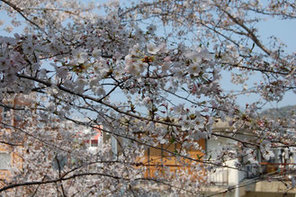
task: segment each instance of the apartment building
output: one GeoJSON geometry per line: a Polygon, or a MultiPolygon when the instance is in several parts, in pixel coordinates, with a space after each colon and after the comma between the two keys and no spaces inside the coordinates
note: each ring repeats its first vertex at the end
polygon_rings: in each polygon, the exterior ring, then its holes
{"type": "Polygon", "coordinates": [[[22,145],[25,139],[23,135],[16,135],[17,130],[25,127],[26,125],[33,124],[33,119],[29,122],[23,120],[22,116],[26,113],[25,110],[19,110],[25,107],[32,107],[32,99],[34,99],[34,95],[13,94],[8,98],[4,98],[0,107],[0,123],[1,121],[0,128],[1,132],[0,133],[0,185],[10,178],[10,169],[15,168],[22,168],[22,157],[16,152],[19,152],[22,145]]]}
{"type": "MultiPolygon", "coordinates": [[[[283,148],[279,147],[273,149],[274,156],[267,160],[264,159],[260,150],[255,148],[252,149],[252,154],[254,154],[256,159],[254,163],[244,162],[244,158],[228,159],[224,164],[231,167],[237,167],[236,163],[244,163],[239,170],[224,167],[214,167],[209,173],[207,178],[210,184],[211,185],[204,189],[205,194],[220,197],[280,197],[285,196],[289,197],[296,196],[296,191],[291,180],[295,176],[296,164],[296,153],[294,148],[283,148]]],[[[218,121],[214,128],[214,132],[227,137],[216,137],[206,141],[206,149],[207,155],[213,162],[218,157],[222,155],[223,149],[231,148],[232,150],[243,151],[244,147],[240,145],[238,141],[231,139],[233,133],[227,122],[218,121]]],[[[250,143],[252,140],[252,136],[247,129],[242,128],[241,130],[237,131],[235,138],[241,140],[245,140],[249,138],[250,143]]]]}
{"type": "MultiPolygon", "coordinates": [[[[199,174],[204,178],[199,180],[206,182],[206,187],[201,188],[204,196],[213,195],[211,196],[226,197],[278,197],[283,196],[292,197],[296,196],[296,189],[292,187],[291,176],[295,176],[296,164],[296,151],[292,148],[274,148],[274,157],[267,161],[263,159],[259,150],[254,150],[256,155],[256,164],[246,164],[241,166],[240,170],[236,169],[238,163],[244,163],[242,158],[233,158],[225,157],[225,161],[221,166],[217,165],[203,164],[203,160],[214,164],[218,157],[221,157],[223,150],[230,148],[235,151],[242,151],[238,141],[231,139],[231,134],[232,129],[227,122],[217,121],[214,127],[214,132],[221,135],[221,137],[217,136],[209,139],[201,139],[198,142],[202,150],[190,149],[186,149],[192,159],[200,162],[195,162],[194,165],[199,164],[201,166],[199,174]],[[230,138],[222,137],[229,135],[230,138]]],[[[181,144],[174,142],[167,144],[161,144],[156,147],[147,147],[144,156],[137,159],[138,167],[145,167],[144,176],[147,178],[155,178],[166,179],[168,173],[173,174],[183,170],[192,176],[191,166],[191,160],[180,157],[176,153],[181,150],[181,144]]],[[[124,143],[124,139],[121,139],[109,136],[98,130],[98,134],[94,136],[93,141],[103,137],[106,140],[98,140],[102,143],[110,142],[112,146],[112,154],[115,156],[121,153],[120,144],[124,143]]],[[[244,139],[249,136],[249,131],[244,128],[237,132],[236,138],[240,139],[244,139]]],[[[97,142],[92,142],[89,147],[97,146],[97,142]]],[[[161,190],[165,188],[152,188],[161,190]]]]}
{"type": "MultiPolygon", "coordinates": [[[[269,196],[273,197],[286,195],[287,197],[296,196],[296,189],[292,187],[290,179],[296,173],[296,150],[284,148],[274,149],[275,157],[268,161],[261,160],[260,151],[257,152],[258,165],[244,165],[241,171],[225,167],[212,166],[212,168],[202,169],[204,177],[204,181],[208,183],[207,187],[201,189],[205,195],[224,196],[236,196],[234,197],[244,196],[248,197],[255,196],[269,196]],[[273,175],[268,177],[268,174],[273,175]]],[[[18,114],[13,108],[32,105],[32,96],[15,95],[12,99],[7,99],[4,103],[8,105],[0,106],[1,119],[0,120],[3,124],[1,125],[0,142],[0,187],[10,175],[10,169],[14,167],[21,168],[23,158],[14,151],[18,146],[14,146],[2,142],[11,142],[11,141],[5,141],[4,137],[13,132],[13,127],[20,127],[25,126],[25,123],[19,121],[18,114]]],[[[137,162],[141,163],[141,167],[145,167],[144,176],[148,178],[165,178],[165,169],[173,174],[181,170],[191,173],[191,160],[179,158],[177,153],[181,150],[181,144],[173,142],[168,144],[161,144],[156,147],[147,147],[143,158],[138,158],[137,162]]],[[[231,138],[217,137],[209,139],[202,139],[197,141],[202,150],[188,148],[189,157],[202,162],[198,163],[202,166],[203,160],[211,161],[215,162],[216,158],[220,156],[223,148],[232,147],[238,147],[238,142],[231,139],[231,138]]],[[[102,125],[95,129],[94,135],[84,142],[88,147],[89,151],[93,151],[98,148],[104,143],[111,143],[112,151],[114,158],[122,151],[119,143],[128,143],[123,140],[102,132],[102,125]]],[[[231,129],[226,122],[218,121],[214,128],[215,133],[223,133],[225,136],[231,129]]],[[[228,166],[236,167],[236,163],[240,162],[239,158],[227,160],[224,164],[228,166]]],[[[237,136],[239,138],[245,138],[248,131],[242,129],[237,136]]],[[[12,142],[21,147],[22,140],[12,142]]]]}

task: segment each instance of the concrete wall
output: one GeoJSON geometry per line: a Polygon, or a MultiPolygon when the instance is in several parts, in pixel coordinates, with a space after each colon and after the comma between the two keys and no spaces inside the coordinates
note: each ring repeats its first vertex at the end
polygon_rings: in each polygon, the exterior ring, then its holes
{"type": "Polygon", "coordinates": [[[279,193],[263,192],[246,192],[246,194],[241,197],[295,197],[295,194],[289,194],[279,193]]]}
{"type": "MultiPolygon", "coordinates": [[[[230,147],[236,147],[237,145],[236,141],[230,140],[232,139],[222,138],[213,138],[206,141],[206,150],[207,158],[212,160],[214,162],[222,155],[223,155],[224,150],[230,147]]],[[[230,185],[234,185],[238,184],[241,180],[245,178],[245,173],[241,171],[235,169],[225,168],[217,168],[213,173],[209,175],[212,180],[210,181],[215,182],[215,180],[217,184],[220,184],[221,182],[225,182],[225,179],[227,179],[227,184],[230,185]]],[[[224,164],[228,166],[234,167],[237,165],[235,165],[238,161],[238,159],[230,159],[225,155],[224,159],[228,160],[224,163],[224,164]]]]}

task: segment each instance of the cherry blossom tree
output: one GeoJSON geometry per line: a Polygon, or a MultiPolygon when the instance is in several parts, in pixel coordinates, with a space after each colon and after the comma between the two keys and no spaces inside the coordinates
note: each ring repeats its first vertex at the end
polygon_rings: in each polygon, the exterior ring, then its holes
{"type": "Polygon", "coordinates": [[[280,101],[287,92],[295,94],[296,80],[295,53],[286,52],[286,44],[274,37],[264,41],[258,32],[256,24],[263,21],[265,17],[273,17],[282,20],[294,20],[296,11],[293,1],[271,1],[261,4],[259,0],[240,1],[236,0],[223,1],[211,0],[162,0],[126,2],[111,1],[104,4],[71,0],[1,0],[1,12],[10,20],[10,25],[4,28],[11,34],[0,37],[0,89],[1,107],[13,111],[14,121],[9,123],[2,118],[0,143],[9,147],[21,157],[22,165],[11,168],[11,178],[2,181],[0,194],[22,196],[109,196],[152,195],[154,187],[162,188],[162,193],[198,195],[203,185],[207,184],[206,178],[208,168],[223,166],[244,171],[245,163],[259,163],[253,150],[259,150],[266,161],[275,156],[270,148],[295,146],[295,137],[286,133],[287,129],[295,129],[295,115],[286,120],[262,118],[258,112],[265,102],[280,101]],[[162,165],[161,173],[153,177],[145,176],[147,165],[141,160],[149,147],[178,158],[179,165],[188,166],[172,173],[168,167],[162,165]],[[237,141],[237,147],[226,149],[220,158],[214,161],[199,155],[192,156],[188,150],[198,150],[202,155],[206,152],[199,142],[206,139],[214,139],[219,137],[237,141]],[[103,133],[116,140],[120,150],[112,154],[111,145],[107,142],[94,152],[88,151],[85,142],[95,131],[99,124],[103,133]],[[231,73],[232,81],[241,91],[225,91],[222,87],[222,73],[231,73]],[[243,107],[238,105],[238,95],[257,94],[261,102],[250,103],[243,107]],[[226,121],[230,129],[228,133],[216,131],[214,125],[217,120],[226,121]],[[244,158],[235,166],[225,166],[225,159],[244,158]],[[30,98],[30,104],[14,104],[12,99],[23,100],[23,96],[30,98]],[[243,129],[253,137],[239,137],[239,132],[243,129]],[[180,146],[173,151],[165,147],[175,143],[180,146]],[[13,34],[15,28],[23,30],[13,34]],[[256,75],[256,80],[249,79],[256,75]]]}

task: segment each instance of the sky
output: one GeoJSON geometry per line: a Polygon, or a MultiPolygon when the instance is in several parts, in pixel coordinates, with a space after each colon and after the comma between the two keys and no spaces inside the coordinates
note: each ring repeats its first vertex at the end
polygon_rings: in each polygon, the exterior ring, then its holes
{"type": "MultiPolygon", "coordinates": [[[[287,52],[296,52],[296,41],[295,37],[296,33],[296,20],[286,20],[284,21],[271,18],[266,18],[266,20],[257,24],[258,32],[264,42],[267,42],[267,38],[273,35],[277,37],[282,41],[287,44],[287,52]]],[[[275,108],[290,105],[296,105],[296,94],[292,92],[288,92],[280,102],[276,103],[277,102],[268,103],[262,107],[264,109],[271,108],[275,108]]],[[[21,32],[22,27],[17,28],[11,33],[4,31],[4,27],[11,26],[11,22],[4,12],[0,10],[0,24],[4,22],[4,25],[0,26],[0,36],[13,36],[13,32],[22,33],[21,32]]],[[[223,72],[221,84],[224,90],[230,90],[240,88],[234,86],[231,82],[231,77],[229,73],[223,72]]],[[[259,99],[258,95],[250,94],[252,95],[244,95],[238,97],[238,103],[243,107],[246,103],[250,103],[258,100],[259,99]]],[[[251,78],[250,82],[256,81],[256,76],[254,76],[254,79],[251,78]]]]}
{"type": "MultiPolygon", "coordinates": [[[[287,44],[287,53],[296,53],[296,20],[279,20],[272,18],[266,18],[266,20],[261,22],[257,24],[258,34],[261,35],[262,40],[266,43],[269,37],[273,35],[279,38],[282,42],[287,44]]],[[[263,106],[263,109],[272,108],[276,108],[285,106],[290,105],[296,105],[296,94],[291,91],[286,93],[283,99],[279,102],[270,102],[263,106]]],[[[250,103],[251,101],[255,101],[259,99],[258,95],[251,94],[253,95],[246,95],[240,96],[238,101],[241,106],[244,106],[246,103],[250,103]]],[[[229,73],[224,72],[223,77],[222,83],[222,87],[226,90],[233,89],[234,85],[230,82],[231,78],[229,73]]],[[[250,81],[251,83],[257,80],[256,77],[258,76],[253,76],[250,81]]]]}

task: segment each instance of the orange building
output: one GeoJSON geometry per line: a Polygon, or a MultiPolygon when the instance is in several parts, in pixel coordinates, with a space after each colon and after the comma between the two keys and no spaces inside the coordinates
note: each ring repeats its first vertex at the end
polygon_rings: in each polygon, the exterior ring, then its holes
{"type": "Polygon", "coordinates": [[[186,172],[190,174],[194,174],[191,169],[193,167],[197,167],[198,163],[202,165],[202,159],[205,154],[205,138],[198,141],[201,150],[197,150],[192,147],[186,149],[186,152],[189,154],[187,158],[178,156],[182,150],[184,150],[185,148],[179,143],[174,142],[174,143],[160,145],[156,147],[150,147],[146,150],[143,158],[138,158],[138,162],[146,167],[145,174],[145,178],[153,178],[163,176],[163,178],[169,178],[165,176],[174,176],[178,173],[183,170],[188,171],[186,172]]]}
{"type": "MultiPolygon", "coordinates": [[[[187,170],[188,173],[191,173],[191,167],[195,167],[199,164],[203,165],[202,161],[205,154],[206,146],[206,139],[201,139],[197,141],[199,145],[199,150],[192,147],[186,148],[186,152],[188,153],[187,158],[182,157],[178,156],[185,148],[180,144],[182,143],[173,142],[166,144],[159,145],[155,147],[147,147],[145,151],[144,156],[136,159],[135,164],[135,168],[144,168],[144,176],[147,178],[154,178],[158,176],[163,176],[163,178],[169,178],[165,175],[169,174],[173,175],[177,173],[181,170],[187,170]]],[[[88,146],[91,150],[96,148],[100,148],[100,144],[105,143],[111,143],[111,153],[114,159],[123,152],[122,147],[123,144],[130,144],[128,139],[117,138],[102,131],[103,126],[98,126],[98,128],[94,129],[95,133],[90,140],[85,141],[88,146]]],[[[204,170],[200,170],[199,173],[204,170]]]]}
{"type": "Polygon", "coordinates": [[[9,97],[11,98],[3,99],[0,108],[0,123],[1,121],[0,128],[1,132],[0,133],[0,185],[3,185],[7,179],[8,180],[11,174],[10,171],[13,168],[22,168],[22,159],[18,152],[20,151],[19,147],[21,147],[25,139],[26,138],[20,137],[22,138],[17,138],[14,132],[18,132],[18,128],[19,129],[23,128],[26,124],[33,124],[32,120],[29,122],[23,121],[23,116],[24,110],[19,110],[25,106],[29,107],[33,105],[31,103],[33,95],[14,94],[9,97]]]}

